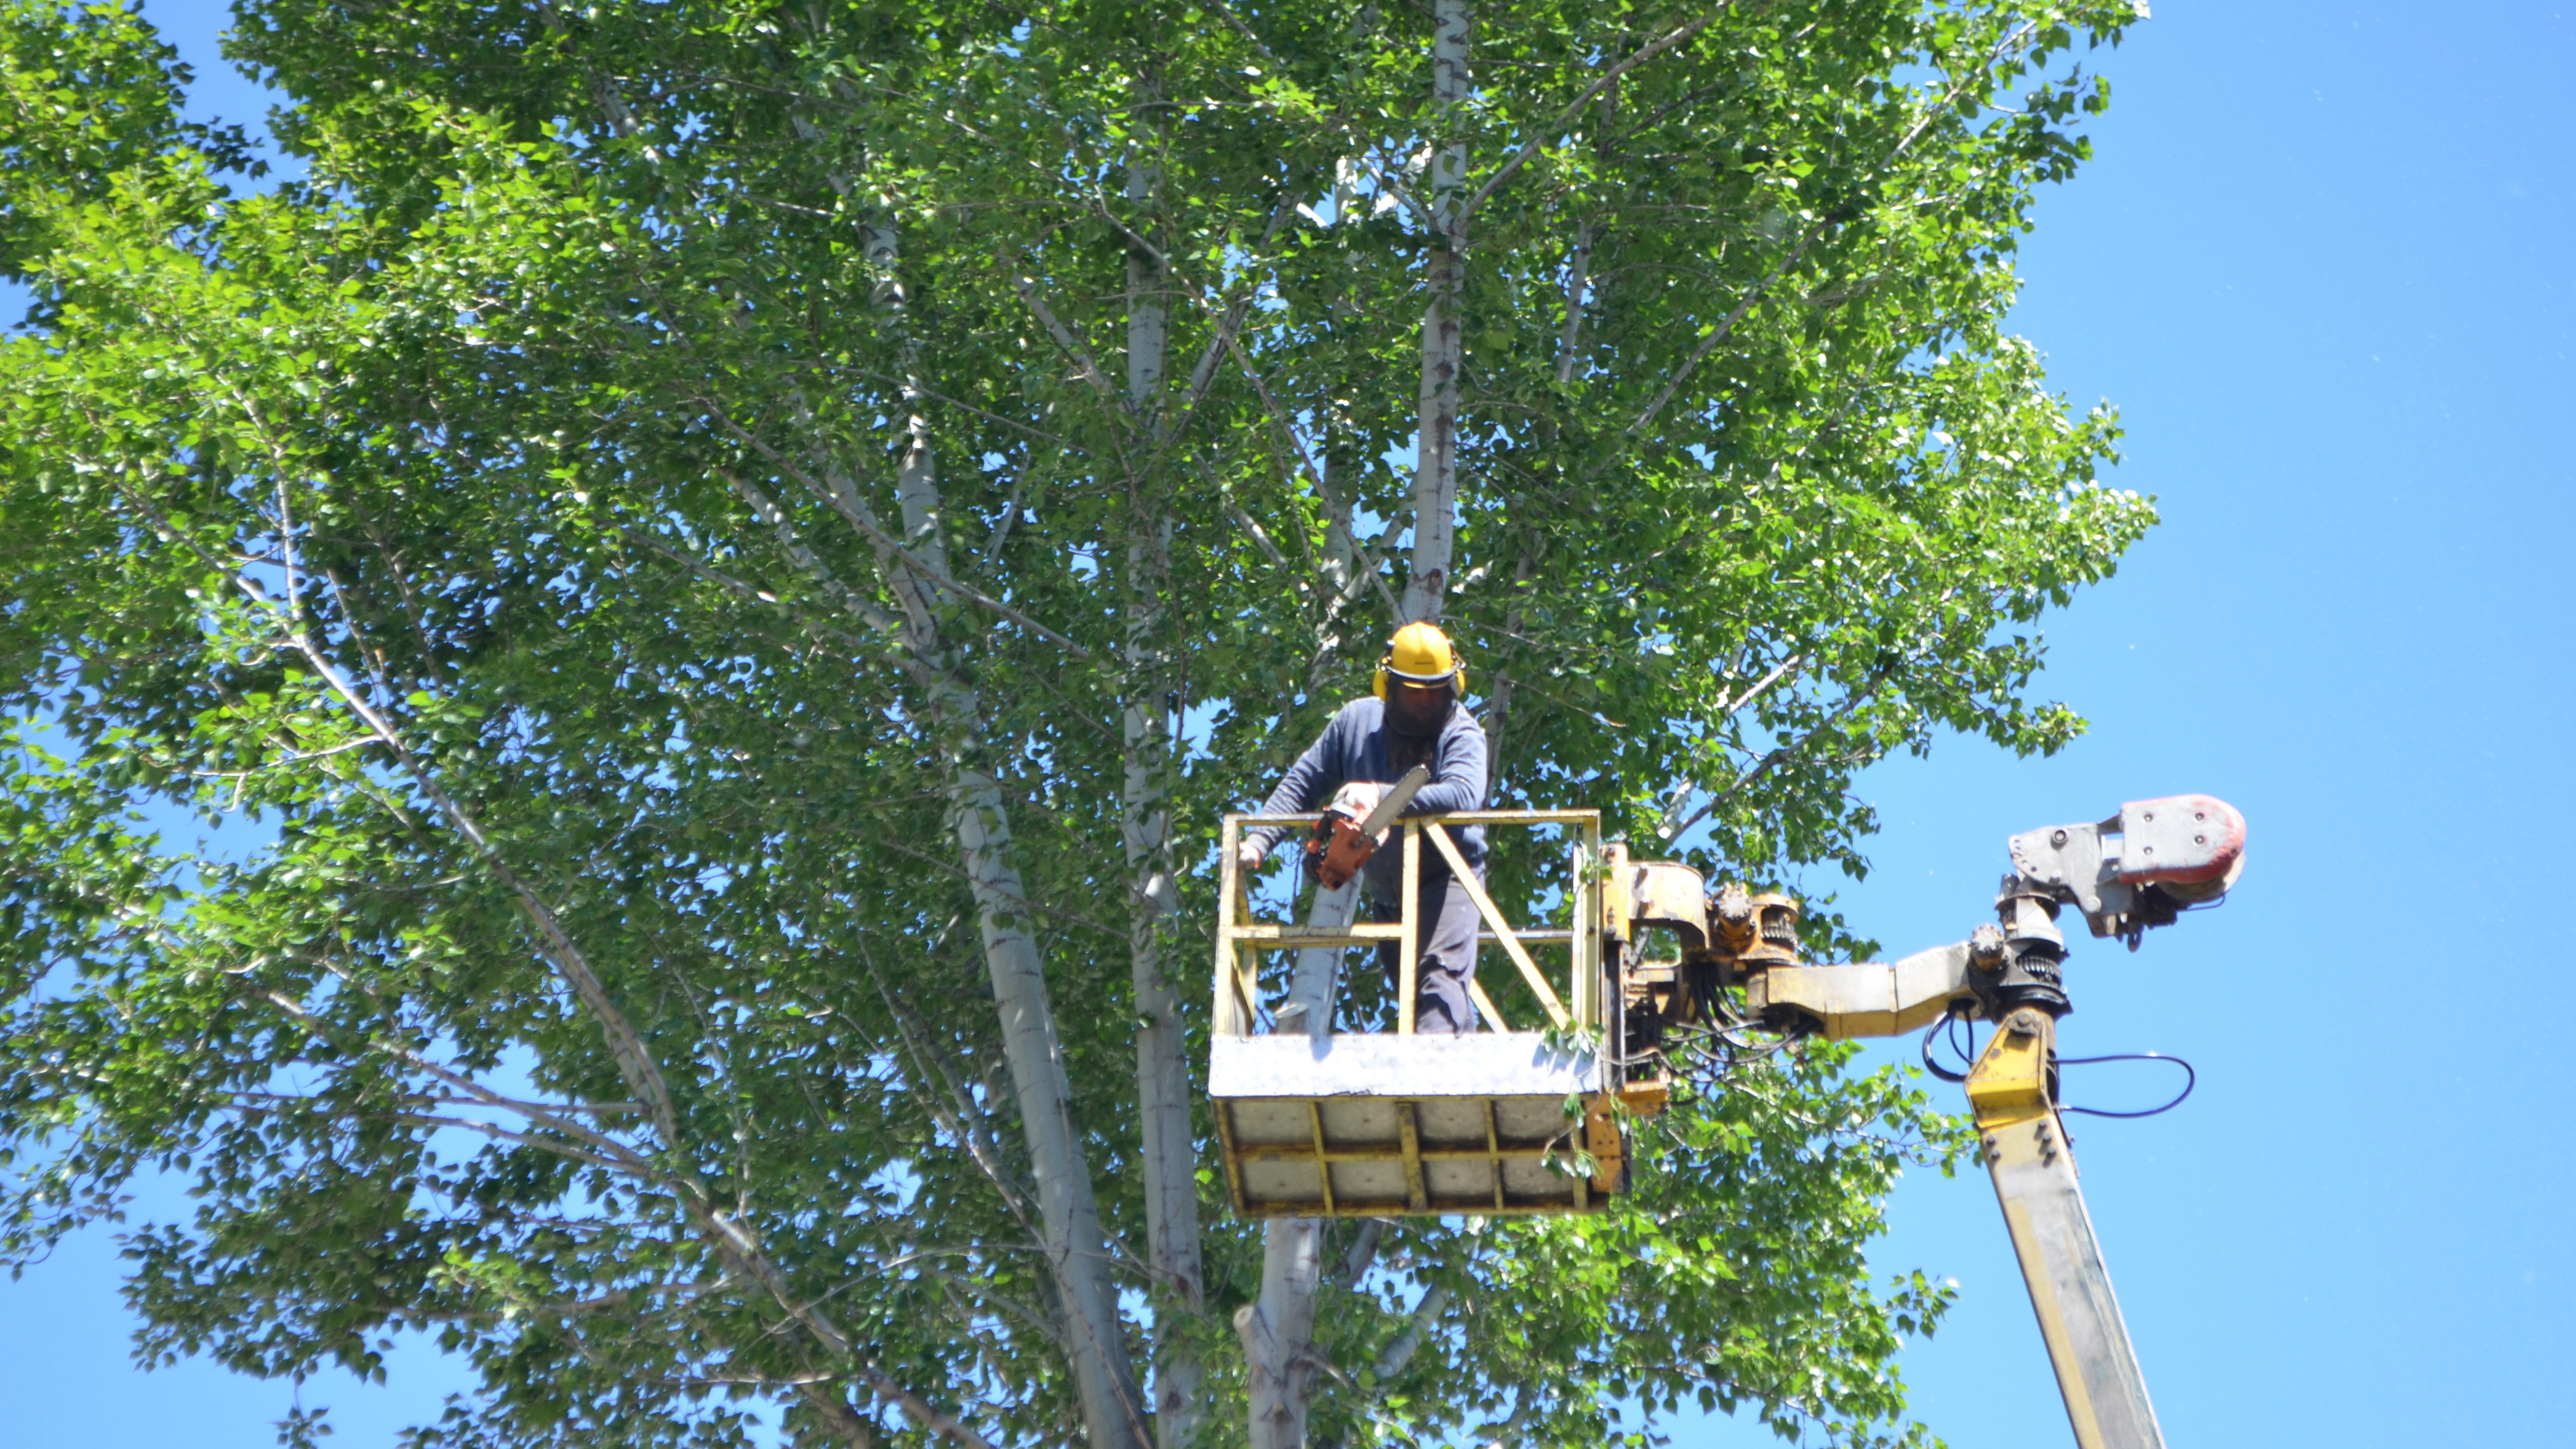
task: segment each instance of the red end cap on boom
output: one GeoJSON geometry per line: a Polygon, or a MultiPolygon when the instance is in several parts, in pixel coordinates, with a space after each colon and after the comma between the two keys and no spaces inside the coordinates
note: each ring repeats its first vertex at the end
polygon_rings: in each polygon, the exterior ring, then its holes
{"type": "Polygon", "coordinates": [[[2232,806],[2210,795],[2190,794],[2124,803],[2117,815],[2094,823],[2047,827],[2013,836],[2010,855],[2021,879],[2059,901],[2077,906],[2095,937],[2125,937],[2133,947],[2145,929],[2171,923],[2181,909],[2219,901],[2235,883],[2243,871],[2246,834],[2245,818],[2232,806]]]}
{"type": "Polygon", "coordinates": [[[2172,892],[2196,900],[2222,893],[2242,871],[2247,823],[2240,812],[2226,802],[2205,794],[2188,794],[2123,804],[2118,819],[2121,846],[2116,859],[2119,879],[2134,886],[2193,887],[2218,883],[2215,891],[2200,893],[2172,892]]]}

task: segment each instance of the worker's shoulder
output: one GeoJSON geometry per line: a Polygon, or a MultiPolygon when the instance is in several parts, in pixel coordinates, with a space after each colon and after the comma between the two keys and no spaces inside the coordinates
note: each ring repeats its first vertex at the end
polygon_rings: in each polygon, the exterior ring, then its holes
{"type": "Polygon", "coordinates": [[[1378,728],[1383,720],[1384,703],[1373,696],[1363,695],[1350,700],[1340,708],[1328,726],[1328,730],[1354,729],[1364,732],[1378,728]]]}

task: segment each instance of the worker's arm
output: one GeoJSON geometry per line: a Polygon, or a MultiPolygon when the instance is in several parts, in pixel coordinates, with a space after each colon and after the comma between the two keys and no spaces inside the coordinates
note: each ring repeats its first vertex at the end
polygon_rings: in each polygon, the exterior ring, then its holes
{"type": "Polygon", "coordinates": [[[1443,732],[1433,765],[1434,778],[1420,790],[1401,814],[1405,816],[1437,815],[1483,808],[1487,789],[1489,762],[1487,739],[1480,725],[1461,707],[1452,725],[1443,732]]]}
{"type": "MultiPolygon", "coordinates": [[[[1314,810],[1345,782],[1357,752],[1354,746],[1359,733],[1351,706],[1345,706],[1303,754],[1294,762],[1261,808],[1263,814],[1294,814],[1314,810]]],[[[1244,846],[1252,861],[1264,856],[1287,831],[1284,827],[1254,827],[1244,835],[1244,846]]]]}

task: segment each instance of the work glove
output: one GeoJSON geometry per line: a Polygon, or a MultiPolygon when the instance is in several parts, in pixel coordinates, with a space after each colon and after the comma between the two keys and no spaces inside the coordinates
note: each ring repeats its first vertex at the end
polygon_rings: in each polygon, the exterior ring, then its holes
{"type": "MultiPolygon", "coordinates": [[[[1345,816],[1356,825],[1366,819],[1382,800],[1388,787],[1382,782],[1351,781],[1341,786],[1327,807],[1327,812],[1345,816]]],[[[1371,844],[1383,844],[1389,831],[1381,829],[1371,844]]]]}

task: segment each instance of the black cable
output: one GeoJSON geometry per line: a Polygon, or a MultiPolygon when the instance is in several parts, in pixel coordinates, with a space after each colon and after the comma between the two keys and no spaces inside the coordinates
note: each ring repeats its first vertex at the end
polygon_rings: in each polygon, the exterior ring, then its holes
{"type": "Polygon", "coordinates": [[[2149,1060],[2171,1062],[2186,1071],[2186,1083],[2182,1091],[2169,1101],[2157,1107],[2141,1111],[2126,1112],[2062,1105],[2060,1110],[2108,1118],[2131,1119],[2149,1117],[2171,1110],[2189,1097],[2196,1086],[2196,1071],[2186,1059],[2153,1052],[2104,1055],[2084,1058],[2062,1058],[2057,1061],[2059,1066],[2092,1064],[2102,1062],[2128,1060],[2149,1060]]]}
{"type": "Polygon", "coordinates": [[[1964,1083],[1967,1074],[1964,1070],[1955,1072],[1942,1066],[1933,1059],[1933,1038],[1948,1028],[1953,1034],[1949,1043],[1964,1061],[1973,1062],[1973,1031],[1970,1037],[1969,1048],[1960,1047],[1955,1038],[1955,1031],[1964,1018],[1946,1015],[1926,1030],[1921,1041],[1921,1055],[1924,1067],[1941,1080],[1953,1083],[1964,1083]]]}
{"type": "Polygon", "coordinates": [[[1665,1028],[1671,1043],[1665,1055],[1680,1077],[1706,1089],[1713,1089],[1734,1071],[1765,1059],[1795,1045],[1796,1036],[1784,1034],[1767,1041],[1741,1039],[1736,1033],[1764,1030],[1753,1022],[1736,1021],[1719,1023],[1671,1023],[1665,1028]]]}
{"type": "MultiPolygon", "coordinates": [[[[2126,1060],[2148,1060],[2169,1062],[2184,1069],[2187,1081],[2181,1092],[2163,1105],[2141,1111],[2127,1112],[2059,1104],[2059,1110],[2116,1119],[2135,1119],[2158,1115],[2179,1106],[2196,1089],[2196,1071],[2186,1059],[2153,1052],[2102,1055],[2080,1058],[2056,1058],[2053,1065],[2060,1067],[2126,1060]]],[[[1927,1028],[1921,1039],[1920,1054],[1924,1067],[1940,1080],[1964,1084],[1968,1072],[1950,1070],[1934,1059],[1934,1039],[1945,1035],[1949,1045],[1966,1063],[1975,1061],[1973,1026],[1966,1017],[1947,1016],[1927,1028]],[[1957,1038],[1961,1025],[1969,1025],[1969,1037],[1964,1047],[1957,1038]]]]}

